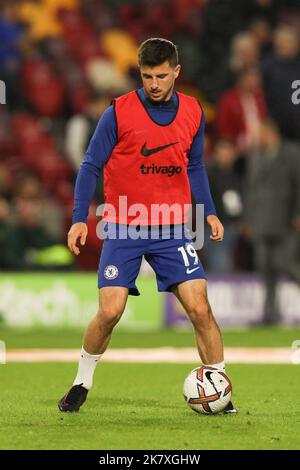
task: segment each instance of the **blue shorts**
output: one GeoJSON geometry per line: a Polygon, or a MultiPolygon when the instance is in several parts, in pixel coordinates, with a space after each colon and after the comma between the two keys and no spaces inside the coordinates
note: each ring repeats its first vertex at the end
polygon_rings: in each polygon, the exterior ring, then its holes
{"type": "Polygon", "coordinates": [[[192,279],[206,279],[203,267],[198,257],[191,238],[187,228],[182,225],[172,227],[170,232],[163,227],[141,227],[141,238],[135,239],[125,238],[124,234],[128,229],[126,225],[122,225],[108,224],[108,238],[104,239],[99,265],[98,274],[98,287],[115,286],[119,286],[128,287],[130,295],[140,295],[135,283],[139,272],[143,255],[155,272],[157,283],[158,291],[171,291],[173,286],[179,283],[192,279]],[[115,230],[117,230],[117,239],[110,238],[111,233],[115,234],[115,230]],[[176,234],[180,228],[180,238],[173,233],[176,228],[176,234]],[[150,231],[151,230],[152,238],[150,238],[150,231]]]}

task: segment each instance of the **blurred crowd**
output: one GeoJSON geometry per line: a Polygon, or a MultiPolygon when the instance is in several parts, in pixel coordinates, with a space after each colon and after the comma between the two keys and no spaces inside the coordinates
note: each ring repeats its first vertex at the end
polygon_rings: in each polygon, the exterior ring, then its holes
{"type": "MultiPolygon", "coordinates": [[[[0,105],[0,268],[9,270],[46,266],[74,268],[74,260],[63,250],[71,219],[74,181],[88,143],[99,118],[114,97],[140,86],[137,64],[137,46],[148,37],[166,37],[178,45],[182,70],[176,86],[178,90],[197,97],[202,103],[206,116],[205,158],[212,192],[218,214],[225,227],[225,242],[216,246],[208,239],[201,255],[207,271],[219,274],[259,270],[271,284],[277,272],[285,272],[300,282],[299,255],[300,212],[300,107],[292,99],[294,82],[300,79],[300,2],[295,0],[18,0],[0,1],[0,79],[6,83],[6,105],[0,105]]],[[[100,179],[90,213],[88,243],[75,265],[81,269],[95,269],[98,263],[100,243],[96,235],[96,206],[103,201],[102,181],[100,179]]]]}

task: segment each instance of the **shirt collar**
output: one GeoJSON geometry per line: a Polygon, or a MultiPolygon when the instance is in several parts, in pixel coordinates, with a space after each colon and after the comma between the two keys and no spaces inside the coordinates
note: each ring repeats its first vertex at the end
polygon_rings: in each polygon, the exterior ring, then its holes
{"type": "Polygon", "coordinates": [[[177,97],[175,91],[173,91],[172,98],[171,96],[170,100],[166,101],[155,102],[146,97],[146,95],[143,88],[140,88],[138,91],[139,94],[146,107],[164,108],[168,108],[175,109],[177,108],[177,97]]]}

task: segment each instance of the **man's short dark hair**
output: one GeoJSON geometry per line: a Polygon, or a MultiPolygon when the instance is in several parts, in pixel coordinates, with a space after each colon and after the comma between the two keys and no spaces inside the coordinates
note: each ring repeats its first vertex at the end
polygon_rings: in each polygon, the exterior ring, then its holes
{"type": "Polygon", "coordinates": [[[138,62],[139,66],[147,66],[154,67],[160,65],[166,61],[168,61],[171,66],[175,68],[178,64],[178,53],[177,46],[170,41],[166,39],[160,38],[150,38],[143,42],[140,46],[138,50],[138,62]]]}

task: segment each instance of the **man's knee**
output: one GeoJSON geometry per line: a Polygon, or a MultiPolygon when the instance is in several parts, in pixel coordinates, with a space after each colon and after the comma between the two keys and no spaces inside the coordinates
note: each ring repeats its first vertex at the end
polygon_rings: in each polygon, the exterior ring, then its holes
{"type": "Polygon", "coordinates": [[[198,328],[205,329],[209,327],[213,318],[212,312],[208,301],[205,297],[200,302],[193,304],[191,304],[187,310],[187,313],[190,319],[194,326],[197,326],[198,328]]]}
{"type": "Polygon", "coordinates": [[[98,318],[108,326],[114,327],[119,321],[123,313],[124,309],[120,306],[114,305],[116,306],[111,305],[113,306],[103,306],[99,307],[99,309],[97,313],[98,318]]]}
{"type": "Polygon", "coordinates": [[[97,317],[103,326],[103,322],[107,327],[113,327],[117,324],[121,317],[125,309],[126,304],[128,295],[128,289],[121,287],[105,287],[100,289],[99,294],[99,308],[97,313],[97,317]]]}

